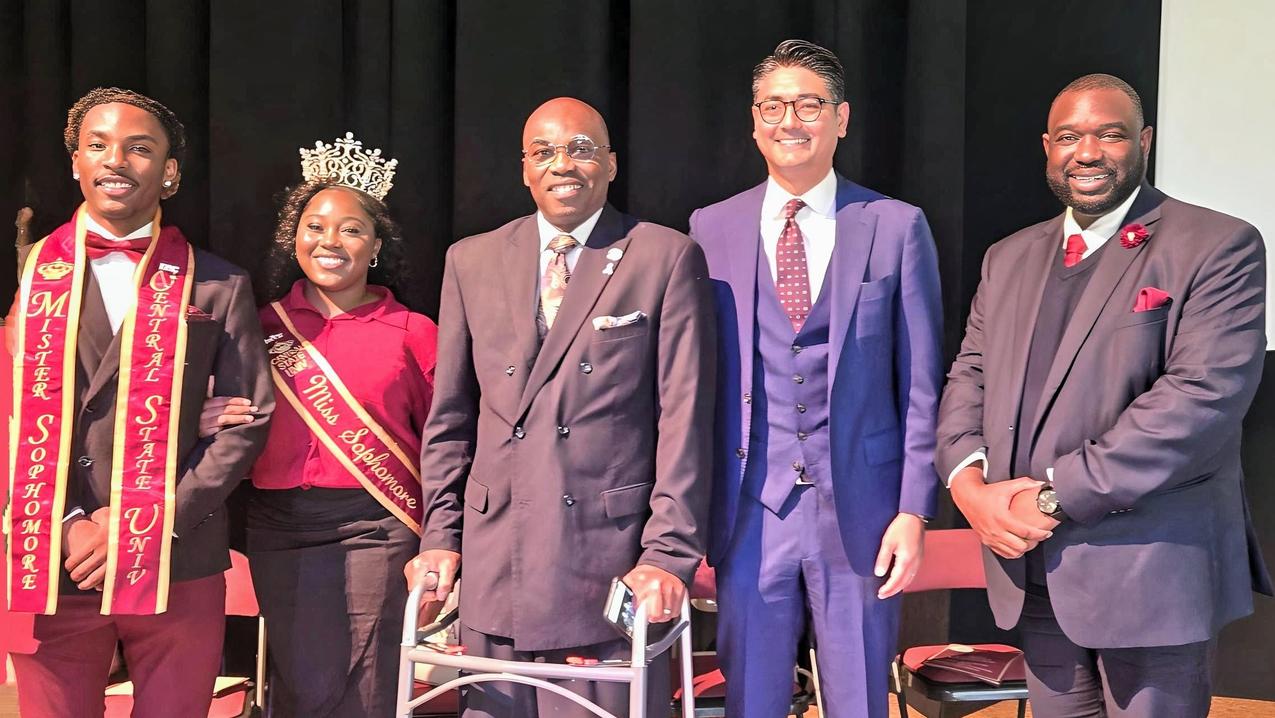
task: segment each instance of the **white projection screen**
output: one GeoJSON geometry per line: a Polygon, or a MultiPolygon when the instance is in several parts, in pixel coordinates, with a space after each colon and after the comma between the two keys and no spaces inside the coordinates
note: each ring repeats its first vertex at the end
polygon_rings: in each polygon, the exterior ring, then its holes
{"type": "Polygon", "coordinates": [[[1267,349],[1275,349],[1275,189],[1275,3],[1268,0],[1162,0],[1158,120],[1153,145],[1156,163],[1156,185],[1173,197],[1237,216],[1256,226],[1266,240],[1268,260],[1267,349]]]}

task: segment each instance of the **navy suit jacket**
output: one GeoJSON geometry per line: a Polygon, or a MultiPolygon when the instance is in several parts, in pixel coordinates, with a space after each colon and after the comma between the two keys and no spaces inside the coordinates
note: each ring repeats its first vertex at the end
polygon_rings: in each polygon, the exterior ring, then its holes
{"type": "MultiPolygon", "coordinates": [[[[830,293],[829,376],[830,465],[842,541],[856,574],[870,576],[884,530],[899,511],[934,516],[938,483],[933,464],[937,407],[941,382],[941,304],[935,245],[923,213],[917,208],[882,195],[837,176],[836,246],[821,291],[830,293]]],[[[704,248],[714,289],[718,321],[719,361],[709,561],[716,564],[730,545],[746,463],[751,414],[744,396],[752,394],[756,293],[761,211],[766,183],[692,214],[691,236],[704,248]]]]}

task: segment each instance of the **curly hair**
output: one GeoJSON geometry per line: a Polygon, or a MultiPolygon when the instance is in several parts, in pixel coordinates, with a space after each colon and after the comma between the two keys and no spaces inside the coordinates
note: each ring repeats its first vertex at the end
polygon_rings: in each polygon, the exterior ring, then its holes
{"type": "Polygon", "coordinates": [[[368,283],[387,287],[401,303],[410,280],[410,267],[406,256],[400,228],[390,214],[388,206],[384,202],[356,189],[327,180],[305,182],[284,190],[273,239],[265,264],[265,281],[259,284],[258,299],[261,305],[280,299],[288,293],[295,282],[304,276],[295,254],[296,237],[302,213],[313,197],[325,189],[340,188],[352,193],[373,222],[375,235],[381,242],[377,265],[368,269],[368,283]]]}
{"type": "Polygon", "coordinates": [[[160,102],[134,91],[115,87],[99,87],[92,90],[75,102],[68,111],[67,124],[64,130],[64,144],[68,154],[72,154],[78,149],[80,132],[84,118],[91,109],[99,105],[114,103],[124,103],[140,108],[155,117],[161,125],[167,137],[169,144],[168,156],[176,160],[179,166],[184,162],[187,141],[184,126],[174,113],[160,102]]]}

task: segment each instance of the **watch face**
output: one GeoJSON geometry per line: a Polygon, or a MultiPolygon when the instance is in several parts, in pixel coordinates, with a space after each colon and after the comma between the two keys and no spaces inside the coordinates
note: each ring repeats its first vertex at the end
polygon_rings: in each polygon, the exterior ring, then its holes
{"type": "Polygon", "coordinates": [[[1039,493],[1037,499],[1037,508],[1043,513],[1048,514],[1052,514],[1058,510],[1058,502],[1056,493],[1050,489],[1039,493]]]}

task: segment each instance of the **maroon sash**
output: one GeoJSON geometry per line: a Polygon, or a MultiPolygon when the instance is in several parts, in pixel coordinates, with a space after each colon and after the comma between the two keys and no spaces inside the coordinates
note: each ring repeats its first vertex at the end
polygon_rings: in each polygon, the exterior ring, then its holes
{"type": "MultiPolygon", "coordinates": [[[[138,300],[123,322],[112,464],[107,561],[102,614],[157,614],[166,611],[176,477],[179,404],[186,340],[185,316],[192,282],[193,250],[175,227],[160,228],[160,213],[154,219],[155,234],[135,273],[138,300]]],[[[64,511],[75,411],[74,383],[78,326],[87,261],[84,248],[85,210],[82,206],[74,219],[34,246],[22,275],[14,363],[15,402],[10,451],[9,600],[10,610],[49,614],[56,612],[61,554],[61,521],[64,511]]]]}
{"type": "Polygon", "coordinates": [[[266,336],[274,384],[280,395],[294,408],[310,430],[353,477],[382,505],[417,534],[421,533],[423,502],[418,462],[408,457],[393,438],[363,407],[349,391],[328,361],[309,341],[298,332],[281,304],[275,302],[270,305],[275,315],[263,317],[262,324],[266,336]]]}

